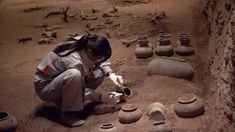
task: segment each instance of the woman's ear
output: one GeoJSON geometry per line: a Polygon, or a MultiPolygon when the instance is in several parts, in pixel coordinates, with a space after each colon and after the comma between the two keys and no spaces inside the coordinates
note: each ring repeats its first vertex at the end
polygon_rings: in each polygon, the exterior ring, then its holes
{"type": "Polygon", "coordinates": [[[93,56],[93,53],[91,49],[87,49],[86,51],[88,56],[91,57],[93,56]]]}

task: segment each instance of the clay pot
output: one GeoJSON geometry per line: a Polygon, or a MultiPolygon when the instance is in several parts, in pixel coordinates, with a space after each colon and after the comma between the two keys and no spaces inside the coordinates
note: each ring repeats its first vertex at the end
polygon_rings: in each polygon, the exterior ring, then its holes
{"type": "Polygon", "coordinates": [[[191,41],[190,36],[188,36],[184,34],[185,35],[180,36],[178,43],[175,50],[177,54],[184,56],[188,56],[194,54],[194,49],[192,45],[190,45],[191,41]]]}
{"type": "Polygon", "coordinates": [[[126,104],[124,105],[123,105],[121,110],[120,111],[118,115],[119,119],[120,122],[123,123],[132,123],[137,121],[141,118],[142,114],[141,110],[139,108],[138,109],[136,105],[130,104],[126,104]]]}
{"type": "Polygon", "coordinates": [[[17,127],[18,123],[15,117],[6,112],[0,112],[0,132],[10,132],[15,131],[16,127],[17,127]]]}
{"type": "Polygon", "coordinates": [[[158,41],[157,45],[155,49],[155,53],[159,56],[172,56],[174,54],[173,47],[171,43],[169,38],[163,38],[159,40],[158,41]]]}
{"type": "Polygon", "coordinates": [[[185,94],[181,95],[178,99],[178,100],[175,105],[174,108],[175,113],[180,117],[189,118],[195,117],[203,114],[205,110],[204,109],[204,104],[202,100],[203,99],[198,98],[195,94],[185,94]]]}
{"type": "Polygon", "coordinates": [[[165,121],[157,121],[159,122],[154,122],[153,125],[153,127],[149,129],[149,132],[172,132],[172,127],[165,123],[165,121]]]}
{"type": "Polygon", "coordinates": [[[148,75],[163,75],[178,78],[183,78],[188,80],[192,80],[194,74],[194,70],[192,66],[184,60],[182,59],[166,57],[162,57],[162,58],[155,59],[150,62],[148,66],[148,75]]]}
{"type": "Polygon", "coordinates": [[[150,120],[158,121],[165,120],[164,113],[164,109],[165,109],[163,104],[159,103],[160,102],[157,102],[150,104],[147,109],[147,113],[146,113],[150,120]]]}
{"type": "Polygon", "coordinates": [[[136,57],[142,59],[151,57],[153,54],[153,49],[152,48],[148,46],[148,40],[138,40],[139,46],[136,48],[135,53],[136,57]]]}
{"type": "Polygon", "coordinates": [[[127,86],[122,86],[118,88],[117,87],[117,92],[119,92],[123,93],[125,97],[131,97],[132,95],[132,90],[127,86]]]}
{"type": "Polygon", "coordinates": [[[98,130],[98,132],[117,132],[117,128],[113,125],[115,124],[109,123],[105,123],[107,124],[101,124],[98,130]]]}

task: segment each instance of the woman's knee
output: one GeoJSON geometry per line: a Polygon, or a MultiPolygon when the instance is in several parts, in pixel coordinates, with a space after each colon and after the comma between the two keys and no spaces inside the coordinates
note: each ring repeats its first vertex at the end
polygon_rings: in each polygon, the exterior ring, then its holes
{"type": "Polygon", "coordinates": [[[80,71],[76,69],[68,69],[66,72],[68,73],[70,77],[78,79],[81,79],[82,76],[81,71],[80,71]]]}

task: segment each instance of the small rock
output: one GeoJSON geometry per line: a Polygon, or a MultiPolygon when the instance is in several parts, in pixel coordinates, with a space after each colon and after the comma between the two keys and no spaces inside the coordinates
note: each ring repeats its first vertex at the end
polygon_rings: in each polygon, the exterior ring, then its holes
{"type": "Polygon", "coordinates": [[[43,38],[38,41],[38,42],[40,45],[43,44],[50,44],[52,42],[50,38],[43,38]]]}
{"type": "Polygon", "coordinates": [[[18,38],[18,43],[24,43],[28,41],[32,41],[32,37],[21,37],[23,38],[18,38]]]}

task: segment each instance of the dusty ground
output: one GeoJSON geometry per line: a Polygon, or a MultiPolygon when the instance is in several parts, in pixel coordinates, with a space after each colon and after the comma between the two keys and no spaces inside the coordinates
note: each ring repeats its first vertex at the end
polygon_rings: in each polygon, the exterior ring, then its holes
{"type": "MultiPolygon", "coordinates": [[[[206,131],[210,126],[211,116],[210,109],[213,105],[213,98],[208,99],[209,79],[207,65],[208,38],[206,28],[205,21],[201,13],[204,5],[204,0],[153,0],[148,3],[128,3],[117,0],[43,0],[0,0],[0,67],[0,110],[9,112],[15,116],[19,122],[18,131],[24,131],[28,132],[32,131],[41,132],[80,131],[85,132],[90,131],[94,131],[101,123],[112,122],[118,127],[120,131],[129,132],[145,132],[151,127],[151,123],[145,115],[146,107],[154,101],[162,102],[167,107],[166,116],[167,122],[173,127],[175,131],[206,131]],[[69,34],[84,33],[87,29],[86,24],[90,24],[92,28],[100,23],[104,25],[106,18],[101,17],[103,13],[113,11],[113,6],[117,6],[119,17],[111,17],[115,24],[121,23],[119,26],[111,27],[111,25],[107,25],[111,29],[106,29],[102,28],[96,31],[89,31],[92,33],[97,33],[106,35],[106,31],[110,33],[110,40],[113,50],[113,55],[111,59],[114,71],[123,76],[125,81],[130,83],[134,93],[133,97],[127,100],[127,102],[136,104],[143,111],[143,116],[138,122],[126,125],[119,123],[117,116],[118,112],[110,114],[98,115],[90,115],[87,119],[85,125],[79,128],[66,128],[58,123],[58,110],[53,107],[46,105],[35,95],[33,85],[33,75],[36,66],[47,53],[49,51],[59,43],[66,39],[69,34]],[[139,60],[134,57],[135,44],[131,45],[127,47],[121,43],[121,39],[134,39],[140,34],[148,34],[150,43],[154,47],[156,44],[157,36],[159,31],[164,31],[172,33],[172,42],[175,43],[179,33],[184,32],[190,33],[195,47],[195,55],[190,57],[183,57],[192,64],[195,69],[195,75],[193,81],[190,82],[185,80],[161,76],[147,76],[147,64],[153,59],[158,57],[155,55],[147,60],[139,60]],[[176,116],[173,110],[173,106],[178,96],[184,93],[189,93],[191,92],[195,93],[199,96],[204,99],[206,111],[204,115],[190,119],[183,119],[176,116]],[[40,25],[46,23],[50,26],[59,26],[63,27],[55,30],[59,36],[51,44],[39,45],[38,41],[41,37],[44,28],[35,28],[36,25],[40,25]],[[68,23],[63,22],[62,15],[57,15],[51,16],[45,19],[43,17],[51,11],[57,11],[68,6],[70,7],[69,13],[72,15],[81,11],[90,16],[94,15],[99,19],[95,20],[82,20],[79,15],[68,19],[68,23]],[[150,22],[149,13],[155,11],[165,11],[167,18],[154,24],[150,22]],[[34,40],[23,43],[18,43],[18,38],[29,36],[34,40]],[[29,12],[24,12],[23,10],[36,6],[44,7],[42,9],[29,12]],[[91,8],[97,9],[99,12],[92,14],[91,8]],[[123,61],[123,64],[117,63],[123,61]]],[[[111,90],[113,87],[108,80],[99,89],[111,90]]]]}

